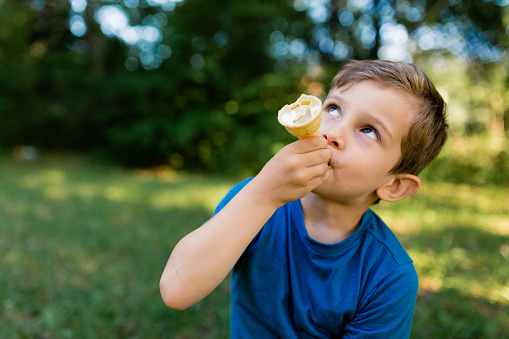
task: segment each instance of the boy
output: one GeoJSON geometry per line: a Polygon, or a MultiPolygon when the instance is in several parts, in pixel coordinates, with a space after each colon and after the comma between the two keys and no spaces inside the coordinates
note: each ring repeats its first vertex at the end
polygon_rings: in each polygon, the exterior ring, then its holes
{"type": "Polygon", "coordinates": [[[436,157],[446,139],[445,105],[442,98],[425,74],[414,65],[384,61],[363,61],[346,64],[332,81],[332,88],[323,104],[321,135],[300,140],[286,146],[267,163],[257,176],[236,185],[219,205],[214,216],[203,225],[183,238],[173,250],[162,276],[160,286],[162,298],[169,307],[176,309],[187,308],[208,295],[232,270],[231,338],[402,338],[409,337],[417,291],[417,275],[411,260],[392,232],[368,207],[380,200],[397,201],[416,192],[420,186],[419,172],[436,157]]]}

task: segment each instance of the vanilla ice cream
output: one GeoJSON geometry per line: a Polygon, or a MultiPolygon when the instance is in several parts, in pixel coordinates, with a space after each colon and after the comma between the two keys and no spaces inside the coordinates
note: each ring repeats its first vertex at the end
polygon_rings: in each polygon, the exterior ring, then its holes
{"type": "Polygon", "coordinates": [[[302,94],[296,102],[284,106],[278,113],[278,121],[292,134],[300,138],[300,139],[314,135],[319,135],[318,131],[321,121],[321,115],[322,103],[320,99],[311,95],[302,94]]]}

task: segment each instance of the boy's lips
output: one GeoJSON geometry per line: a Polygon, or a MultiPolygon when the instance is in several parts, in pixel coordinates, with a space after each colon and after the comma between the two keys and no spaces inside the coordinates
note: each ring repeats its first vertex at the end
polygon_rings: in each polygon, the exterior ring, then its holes
{"type": "Polygon", "coordinates": [[[338,167],[339,167],[339,163],[335,162],[336,161],[329,160],[328,165],[328,166],[333,168],[338,167]]]}
{"type": "Polygon", "coordinates": [[[333,167],[338,167],[340,165],[338,160],[334,155],[329,159],[328,164],[328,166],[333,167]]]}

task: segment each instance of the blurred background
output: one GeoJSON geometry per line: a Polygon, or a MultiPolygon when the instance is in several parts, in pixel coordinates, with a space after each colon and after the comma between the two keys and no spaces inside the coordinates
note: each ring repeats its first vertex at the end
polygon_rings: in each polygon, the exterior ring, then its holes
{"type": "Polygon", "coordinates": [[[228,338],[228,280],[204,301],[183,312],[167,310],[159,299],[158,280],[172,247],[184,235],[205,221],[226,191],[240,179],[256,173],[272,155],[294,139],[276,121],[277,110],[304,92],[324,98],[334,75],[349,59],[385,59],[415,63],[428,74],[447,102],[451,136],[440,157],[424,171],[422,191],[402,203],[376,206],[376,210],[392,227],[415,262],[421,282],[412,334],[413,338],[509,338],[509,0],[289,0],[285,1],[229,0],[0,0],[0,256],[0,337],[62,338],[67,337],[113,337],[228,338]]]}

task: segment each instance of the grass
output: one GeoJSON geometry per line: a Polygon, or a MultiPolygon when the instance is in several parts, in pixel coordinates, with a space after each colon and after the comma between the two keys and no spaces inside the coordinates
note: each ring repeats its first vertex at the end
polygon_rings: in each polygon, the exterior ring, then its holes
{"type": "MultiPolygon", "coordinates": [[[[167,308],[160,299],[158,284],[160,275],[172,248],[179,239],[208,218],[219,200],[234,183],[233,179],[176,173],[167,168],[159,168],[149,171],[126,170],[100,165],[81,157],[48,156],[29,162],[21,162],[4,155],[0,160],[0,257],[0,338],[228,338],[229,304],[229,285],[227,280],[207,298],[186,311],[174,311],[167,308]]],[[[411,338],[501,338],[509,334],[509,198],[507,186],[486,183],[475,186],[435,180],[425,182],[419,193],[401,202],[377,205],[375,209],[393,229],[414,260],[420,279],[420,286],[411,338]]]]}
{"type": "Polygon", "coordinates": [[[231,184],[228,180],[175,174],[165,169],[154,171],[128,171],[91,164],[84,159],[55,157],[42,159],[28,163],[20,163],[7,158],[0,159],[0,216],[2,223],[0,230],[0,273],[0,338],[122,338],[133,337],[156,338],[194,338],[198,335],[220,338],[227,336],[229,312],[228,285],[224,284],[208,299],[186,312],[178,312],[167,309],[160,299],[158,281],[172,247],[192,228],[204,222],[209,216],[214,206],[231,184]]]}

